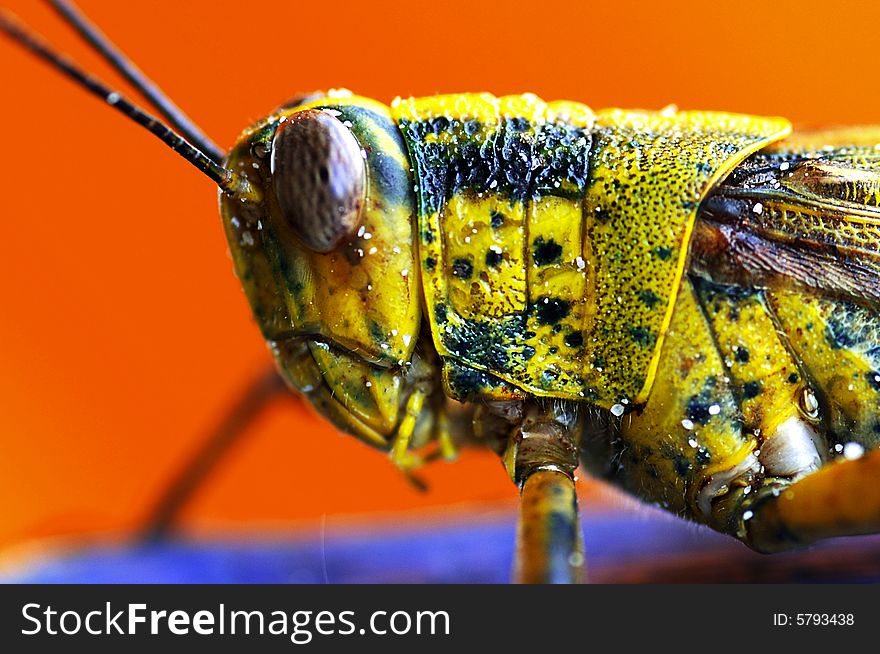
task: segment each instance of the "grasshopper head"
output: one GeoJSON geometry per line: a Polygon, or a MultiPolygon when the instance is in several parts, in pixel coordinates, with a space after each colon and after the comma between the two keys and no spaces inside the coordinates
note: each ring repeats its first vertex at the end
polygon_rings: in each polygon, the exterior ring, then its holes
{"type": "Polygon", "coordinates": [[[244,201],[221,194],[221,211],[236,268],[255,317],[289,383],[306,394],[319,411],[343,429],[385,447],[403,417],[403,408],[415,385],[432,376],[431,365],[415,352],[420,330],[420,281],[415,238],[415,202],[409,160],[396,126],[384,106],[369,100],[337,94],[278,112],[244,132],[228,156],[227,167],[245,178],[262,195],[257,201],[244,201]]]}

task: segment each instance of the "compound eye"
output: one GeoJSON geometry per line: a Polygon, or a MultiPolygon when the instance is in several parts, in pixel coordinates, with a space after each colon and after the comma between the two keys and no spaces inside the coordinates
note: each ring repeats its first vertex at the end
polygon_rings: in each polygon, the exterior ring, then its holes
{"type": "Polygon", "coordinates": [[[278,126],[272,143],[271,168],[275,193],[281,213],[301,241],[310,249],[317,252],[330,252],[356,232],[365,200],[365,163],[359,144],[347,127],[328,113],[318,110],[305,110],[292,115],[278,126]]]}

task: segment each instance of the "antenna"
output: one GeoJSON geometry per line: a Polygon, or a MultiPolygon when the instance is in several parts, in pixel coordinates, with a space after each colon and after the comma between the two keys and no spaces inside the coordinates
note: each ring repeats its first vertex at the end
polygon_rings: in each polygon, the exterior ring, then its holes
{"type": "Polygon", "coordinates": [[[101,81],[85,72],[65,57],[55,52],[38,36],[30,31],[9,11],[3,9],[0,13],[0,31],[94,95],[100,98],[127,117],[146,129],[211,179],[224,191],[243,200],[257,200],[260,196],[245,178],[224,167],[189,142],[162,121],[126,99],[121,93],[110,88],[101,81]]]}
{"type": "Polygon", "coordinates": [[[215,161],[221,161],[224,157],[223,151],[150,79],[123,53],[117,48],[103,32],[96,26],[72,3],[65,0],[46,0],[60,16],[77,31],[79,35],[137,90],[148,100],[178,133],[215,161]]]}

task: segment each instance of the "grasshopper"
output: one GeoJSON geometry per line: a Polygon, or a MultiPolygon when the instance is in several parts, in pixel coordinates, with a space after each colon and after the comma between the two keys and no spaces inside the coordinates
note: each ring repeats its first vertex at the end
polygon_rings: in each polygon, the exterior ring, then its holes
{"type": "MultiPolygon", "coordinates": [[[[578,465],[643,499],[770,553],[826,538],[880,529],[880,494],[875,490],[880,432],[880,323],[876,314],[880,204],[880,131],[870,128],[793,134],[786,119],[715,112],[599,110],[572,101],[545,102],[531,94],[498,97],[485,93],[397,99],[388,105],[338,89],[290,101],[245,130],[224,154],[143,77],[130,77],[169,122],[157,119],[56,54],[10,18],[2,18],[3,31],[161,139],[218,185],[223,224],[239,279],[283,380],[340,429],[385,452],[407,475],[434,457],[452,460],[462,445],[478,445],[495,451],[522,495],[515,578],[524,582],[577,582],[584,566],[574,478],[578,465]]],[[[88,34],[91,26],[67,2],[55,1],[75,27],[88,34]]],[[[103,41],[96,46],[124,73],[132,69],[103,41]]]]}

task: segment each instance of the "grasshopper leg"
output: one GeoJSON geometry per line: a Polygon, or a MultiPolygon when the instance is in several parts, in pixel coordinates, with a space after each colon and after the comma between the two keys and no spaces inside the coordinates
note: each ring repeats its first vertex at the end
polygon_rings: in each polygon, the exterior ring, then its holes
{"type": "Polygon", "coordinates": [[[289,395],[287,386],[273,366],[262,371],[250,382],[241,396],[177,473],[150,510],[141,532],[141,538],[146,541],[158,540],[168,535],[178,514],[229,450],[247,432],[247,428],[269,403],[279,395],[289,395]]]}
{"type": "Polygon", "coordinates": [[[511,432],[503,460],[510,476],[521,488],[521,503],[514,568],[514,580],[518,583],[578,583],[583,581],[584,554],[575,487],[574,472],[578,465],[578,447],[583,421],[576,409],[570,410],[562,404],[544,404],[540,402],[525,406],[518,423],[511,432]]]}
{"type": "Polygon", "coordinates": [[[751,502],[742,502],[740,516],[743,540],[753,548],[763,552],[773,552],[806,545],[825,538],[880,532],[880,450],[873,450],[858,458],[848,459],[842,458],[828,464],[787,486],[756,494],[751,502]]]}
{"type": "Polygon", "coordinates": [[[421,462],[421,457],[408,451],[416,423],[422,411],[427,396],[424,390],[420,388],[415,388],[407,401],[404,411],[404,416],[399,426],[393,442],[390,454],[391,460],[400,468],[406,470],[418,466],[421,462]]]}
{"type": "Polygon", "coordinates": [[[517,550],[515,559],[514,578],[518,583],[579,583],[583,581],[584,556],[574,479],[570,475],[555,469],[537,470],[524,482],[521,497],[521,508],[517,532],[517,550]]]}

